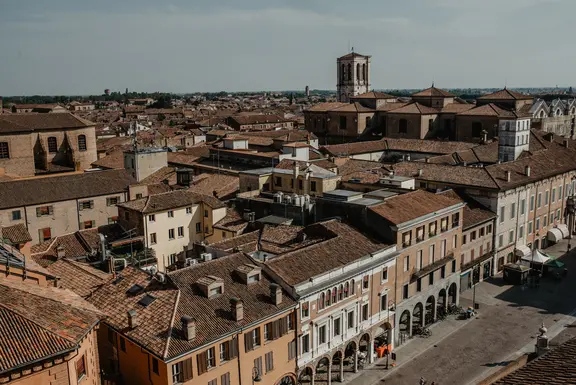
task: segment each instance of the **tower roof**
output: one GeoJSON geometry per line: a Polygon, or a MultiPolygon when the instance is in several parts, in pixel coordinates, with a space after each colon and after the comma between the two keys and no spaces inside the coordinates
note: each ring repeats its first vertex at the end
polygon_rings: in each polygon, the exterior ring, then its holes
{"type": "Polygon", "coordinates": [[[351,52],[351,53],[345,55],[337,59],[340,60],[353,59],[358,57],[359,58],[370,58],[371,56],[362,55],[355,52],[351,52]]]}

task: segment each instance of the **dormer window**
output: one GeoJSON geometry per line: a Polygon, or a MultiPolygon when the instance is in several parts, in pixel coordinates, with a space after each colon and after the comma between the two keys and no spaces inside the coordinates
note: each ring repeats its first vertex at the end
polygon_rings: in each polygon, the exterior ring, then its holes
{"type": "Polygon", "coordinates": [[[209,275],[201,278],[197,282],[200,289],[207,298],[212,298],[223,294],[224,290],[224,283],[222,279],[213,275],[209,275]]]}
{"type": "Polygon", "coordinates": [[[209,297],[211,297],[222,294],[222,286],[218,286],[213,288],[211,288],[209,293],[209,297]]]}
{"type": "Polygon", "coordinates": [[[260,275],[259,273],[255,273],[255,274],[248,276],[247,282],[248,284],[255,283],[259,281],[260,281],[260,275]]]}
{"type": "Polygon", "coordinates": [[[261,268],[255,265],[251,264],[245,264],[238,267],[236,271],[238,275],[245,284],[250,285],[256,283],[260,281],[262,277],[261,268]]]}

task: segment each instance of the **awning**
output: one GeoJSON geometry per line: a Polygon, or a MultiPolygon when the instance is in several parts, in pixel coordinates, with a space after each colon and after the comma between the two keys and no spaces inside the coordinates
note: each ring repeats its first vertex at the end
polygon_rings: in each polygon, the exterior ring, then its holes
{"type": "Polygon", "coordinates": [[[566,224],[559,224],[555,227],[562,232],[563,238],[568,238],[570,234],[569,230],[566,224]]]}
{"type": "Polygon", "coordinates": [[[558,243],[559,241],[563,239],[563,235],[561,231],[557,228],[553,228],[547,231],[547,239],[552,242],[554,243],[558,243]]]}
{"type": "Polygon", "coordinates": [[[544,254],[538,250],[534,250],[530,255],[524,256],[522,258],[523,261],[526,261],[532,263],[538,263],[543,264],[547,262],[550,258],[549,258],[544,254]]]}
{"type": "Polygon", "coordinates": [[[515,250],[515,255],[521,257],[530,256],[532,252],[531,250],[528,246],[524,245],[519,245],[521,246],[517,246],[515,250]]]}
{"type": "Polygon", "coordinates": [[[565,267],[565,265],[563,262],[559,261],[556,259],[550,259],[545,265],[550,267],[553,268],[558,268],[560,269],[565,267]]]}

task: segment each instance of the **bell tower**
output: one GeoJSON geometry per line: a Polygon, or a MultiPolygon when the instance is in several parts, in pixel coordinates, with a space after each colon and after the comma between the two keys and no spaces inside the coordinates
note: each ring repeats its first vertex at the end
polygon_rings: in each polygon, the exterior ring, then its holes
{"type": "Polygon", "coordinates": [[[352,51],[352,52],[337,59],[337,87],[338,101],[343,102],[349,102],[350,98],[357,95],[369,92],[370,88],[370,66],[371,56],[367,56],[356,53],[352,51]]]}

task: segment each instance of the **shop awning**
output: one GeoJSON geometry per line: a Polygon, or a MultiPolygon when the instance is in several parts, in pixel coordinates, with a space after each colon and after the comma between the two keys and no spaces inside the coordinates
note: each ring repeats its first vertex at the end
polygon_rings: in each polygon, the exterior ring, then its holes
{"type": "Polygon", "coordinates": [[[559,241],[563,239],[563,235],[561,231],[557,228],[553,228],[547,231],[547,239],[552,242],[554,243],[558,243],[559,241]]]}
{"type": "Polygon", "coordinates": [[[558,224],[556,228],[562,232],[563,238],[568,238],[570,234],[569,231],[568,226],[565,224],[558,224]]]}
{"type": "Polygon", "coordinates": [[[547,262],[550,258],[549,258],[544,254],[538,250],[534,250],[530,255],[524,256],[523,255],[522,260],[531,263],[538,263],[543,264],[547,262]]]}
{"type": "Polygon", "coordinates": [[[559,261],[556,259],[550,259],[545,265],[550,267],[553,268],[557,268],[561,269],[565,267],[565,265],[563,262],[559,261]]]}
{"type": "Polygon", "coordinates": [[[528,246],[524,245],[519,245],[521,246],[517,246],[515,250],[515,255],[520,257],[529,256],[531,255],[532,251],[528,246]]]}

